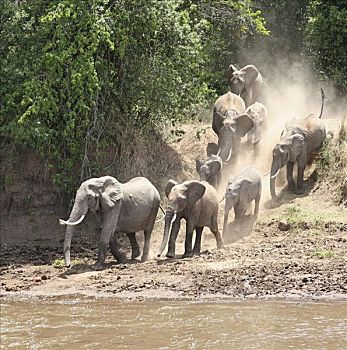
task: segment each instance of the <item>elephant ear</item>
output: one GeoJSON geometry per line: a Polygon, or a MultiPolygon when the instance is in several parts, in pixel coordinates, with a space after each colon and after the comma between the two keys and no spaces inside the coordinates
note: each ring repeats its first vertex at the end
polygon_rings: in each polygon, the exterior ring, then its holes
{"type": "Polygon", "coordinates": [[[106,177],[106,178],[101,189],[101,196],[100,200],[103,211],[108,211],[112,209],[123,196],[122,190],[121,189],[120,184],[115,178],[111,177],[106,177]]]}
{"type": "Polygon", "coordinates": [[[215,143],[208,143],[207,147],[206,148],[206,153],[209,158],[212,155],[216,155],[218,153],[219,149],[218,145],[215,143]]]}
{"type": "Polygon", "coordinates": [[[297,134],[292,135],[290,138],[291,139],[291,143],[289,147],[290,151],[290,161],[295,161],[300,153],[301,153],[304,146],[304,141],[305,139],[303,135],[297,133],[297,134]]]}
{"type": "Polygon", "coordinates": [[[230,64],[227,70],[227,78],[230,80],[232,77],[234,72],[238,70],[233,64],[230,64]]]}
{"type": "Polygon", "coordinates": [[[244,114],[240,115],[233,119],[236,121],[237,125],[237,133],[242,137],[254,127],[254,123],[252,118],[247,114],[244,114]]]}
{"type": "Polygon", "coordinates": [[[185,185],[187,189],[187,199],[188,203],[190,206],[192,205],[203,196],[206,190],[206,187],[199,181],[187,181],[186,180],[185,185]]]}
{"type": "Polygon", "coordinates": [[[204,165],[204,161],[203,160],[198,158],[197,160],[196,158],[196,169],[197,173],[199,173],[201,166],[204,165]]]}
{"type": "Polygon", "coordinates": [[[253,83],[260,73],[254,65],[248,65],[241,69],[245,72],[245,76],[246,86],[248,87],[253,84],[253,83]]]}
{"type": "Polygon", "coordinates": [[[208,163],[210,167],[211,175],[213,176],[217,174],[221,171],[222,167],[222,160],[219,156],[215,155],[211,155],[208,163]]]}
{"type": "Polygon", "coordinates": [[[165,193],[166,197],[168,197],[170,193],[172,188],[176,185],[177,185],[177,182],[171,179],[170,179],[166,185],[165,188],[165,193]]]}

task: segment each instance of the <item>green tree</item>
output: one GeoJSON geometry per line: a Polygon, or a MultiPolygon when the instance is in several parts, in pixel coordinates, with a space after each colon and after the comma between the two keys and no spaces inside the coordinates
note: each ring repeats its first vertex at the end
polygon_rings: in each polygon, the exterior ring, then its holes
{"type": "Polygon", "coordinates": [[[99,175],[99,155],[106,146],[119,147],[121,143],[116,130],[123,128],[136,129],[145,132],[167,121],[187,117],[192,109],[212,96],[218,84],[219,76],[224,69],[219,58],[229,49],[238,47],[236,43],[257,28],[263,29],[260,13],[252,13],[250,1],[205,0],[201,2],[184,0],[24,0],[20,1],[2,0],[0,6],[1,21],[0,44],[0,56],[2,71],[0,89],[1,93],[0,122],[1,152],[6,151],[10,146],[29,147],[44,156],[54,171],[54,181],[65,190],[73,190],[77,183],[88,177],[99,175]],[[233,46],[229,43],[228,29],[232,29],[233,46]]]}
{"type": "Polygon", "coordinates": [[[334,82],[337,89],[342,93],[347,93],[347,0],[314,0],[310,2],[309,11],[309,17],[305,32],[306,45],[309,54],[313,57],[316,69],[324,79],[334,82]]]}

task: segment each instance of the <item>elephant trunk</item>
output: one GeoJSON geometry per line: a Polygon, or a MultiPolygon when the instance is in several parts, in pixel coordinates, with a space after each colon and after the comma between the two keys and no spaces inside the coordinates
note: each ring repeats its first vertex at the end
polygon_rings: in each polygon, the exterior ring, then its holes
{"type": "MultiPolygon", "coordinates": [[[[67,225],[64,242],[64,248],[63,248],[65,264],[68,268],[70,265],[70,251],[71,241],[73,236],[74,230],[75,229],[73,225],[69,224],[67,224],[67,225]]],[[[88,208],[84,214],[82,211],[80,206],[76,201],[72,210],[69,218],[68,223],[74,223],[80,221],[81,218],[85,216],[88,210],[88,208]]]]}
{"type": "Polygon", "coordinates": [[[260,126],[256,126],[254,129],[254,133],[252,143],[253,146],[255,146],[260,142],[261,136],[261,130],[260,126]]]}
{"type": "Polygon", "coordinates": [[[160,257],[162,254],[168,242],[169,236],[169,234],[171,230],[171,226],[174,221],[175,221],[176,217],[176,213],[172,211],[167,210],[166,213],[165,218],[164,235],[162,241],[162,243],[160,249],[158,253],[158,257],[160,257]]]}

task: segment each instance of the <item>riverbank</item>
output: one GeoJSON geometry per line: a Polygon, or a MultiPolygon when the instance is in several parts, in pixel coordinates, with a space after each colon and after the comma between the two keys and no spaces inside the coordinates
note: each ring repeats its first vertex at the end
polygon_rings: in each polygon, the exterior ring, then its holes
{"type": "MultiPolygon", "coordinates": [[[[71,257],[75,265],[68,269],[63,266],[62,243],[64,232],[58,225],[48,233],[60,238],[60,243],[33,240],[18,244],[1,244],[0,277],[0,295],[5,296],[46,296],[79,294],[99,297],[103,296],[132,299],[182,299],[249,298],[320,299],[347,299],[347,222],[346,207],[337,203],[336,198],[328,182],[318,181],[312,168],[307,170],[304,195],[295,195],[279,189],[280,201],[275,205],[269,201],[269,178],[263,177],[263,194],[260,213],[257,219],[252,216],[250,211],[241,226],[233,224],[231,214],[228,234],[225,238],[226,244],[224,249],[217,251],[214,237],[206,227],[204,231],[201,256],[182,260],[185,225],[182,221],[178,242],[176,259],[156,258],[163,232],[163,223],[157,224],[152,235],[150,261],[142,263],[138,260],[127,260],[125,264],[117,264],[109,253],[104,271],[94,271],[91,267],[97,256],[98,234],[75,237],[72,244],[71,257]]],[[[178,126],[179,130],[168,144],[174,152],[181,155],[181,163],[185,165],[181,175],[174,179],[194,178],[195,157],[204,153],[206,144],[215,138],[209,123],[195,126],[178,126]]],[[[263,157],[252,160],[264,175],[270,166],[269,153],[265,147],[263,157]]],[[[221,230],[223,221],[223,204],[220,203],[219,226],[221,230]]],[[[329,130],[337,130],[338,121],[331,118],[329,130]]],[[[249,159],[242,157],[243,163],[238,164],[238,168],[244,166],[249,159]]],[[[138,239],[143,239],[140,232],[138,239]]]]}
{"type": "MultiPolygon", "coordinates": [[[[297,299],[347,299],[347,224],[344,209],[331,207],[329,203],[322,203],[320,213],[316,215],[308,209],[321,195],[314,193],[310,196],[294,199],[280,207],[264,211],[254,226],[251,235],[244,230],[240,234],[234,226],[231,235],[236,241],[227,245],[221,250],[216,250],[213,236],[206,232],[203,244],[202,256],[189,259],[181,259],[179,254],[183,252],[183,243],[179,245],[177,259],[153,258],[147,262],[129,260],[124,264],[116,264],[109,253],[105,270],[101,271],[92,271],[91,264],[95,261],[97,243],[91,239],[79,239],[73,246],[73,254],[76,264],[69,269],[55,266],[61,257],[61,247],[27,246],[2,246],[1,257],[1,295],[16,296],[45,296],[82,294],[92,296],[106,296],[131,299],[199,299],[222,298],[274,298],[297,299]]],[[[154,234],[152,248],[153,257],[160,242],[160,232],[154,234]]]]}

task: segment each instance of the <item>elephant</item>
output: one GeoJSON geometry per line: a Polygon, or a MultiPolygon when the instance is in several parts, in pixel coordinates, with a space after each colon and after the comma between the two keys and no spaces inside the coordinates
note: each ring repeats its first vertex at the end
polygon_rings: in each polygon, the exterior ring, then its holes
{"type": "Polygon", "coordinates": [[[217,189],[221,179],[222,161],[222,160],[219,156],[212,154],[206,159],[197,159],[196,162],[196,171],[198,172],[200,179],[200,181],[206,181],[215,188],[217,189]]]}
{"type": "Polygon", "coordinates": [[[112,253],[117,259],[119,256],[119,252],[115,242],[111,238],[114,232],[120,232],[127,233],[132,247],[132,258],[139,257],[140,253],[135,234],[137,231],[144,230],[144,247],[141,260],[145,262],[148,258],[151,235],[160,203],[160,196],[157,190],[148,179],[141,177],[136,177],[123,184],[119,182],[114,178],[110,176],[105,176],[97,178],[92,178],[82,183],[77,191],[74,204],[68,221],[59,220],[61,225],[67,225],[64,244],[64,257],[66,266],[70,266],[70,251],[71,241],[74,231],[74,226],[82,222],[89,209],[95,213],[98,209],[102,211],[102,228],[98,252],[97,262],[92,267],[97,270],[102,269],[109,244],[112,253]]]}
{"type": "Polygon", "coordinates": [[[254,126],[254,123],[252,119],[246,112],[245,105],[242,98],[230,92],[228,92],[217,99],[214,106],[212,127],[218,138],[218,154],[224,162],[228,163],[232,156],[236,154],[242,137],[246,135],[254,126]]]}
{"type": "Polygon", "coordinates": [[[255,103],[251,105],[246,109],[246,113],[251,117],[254,123],[254,127],[247,133],[247,137],[248,143],[252,144],[255,148],[258,145],[261,140],[262,132],[266,127],[267,119],[267,109],[262,103],[256,102],[255,103]]]}
{"type": "Polygon", "coordinates": [[[318,117],[313,114],[310,114],[304,118],[294,119],[287,123],[284,130],[282,132],[280,140],[273,149],[273,158],[270,173],[270,192],[273,200],[277,200],[275,185],[276,178],[281,168],[286,165],[288,187],[290,191],[296,191],[297,194],[303,194],[303,180],[305,167],[310,162],[313,157],[313,153],[321,146],[326,136],[326,132],[324,124],[321,119],[323,111],[324,99],[324,93],[322,90],[322,103],[320,115],[318,117]],[[297,185],[296,187],[293,177],[293,170],[295,161],[297,164],[298,171],[297,178],[297,185]]]}
{"type": "Polygon", "coordinates": [[[264,102],[264,96],[265,84],[261,74],[258,70],[254,65],[247,65],[239,70],[232,64],[228,67],[227,74],[230,91],[238,95],[244,100],[246,107],[248,107],[256,102],[264,102]]]}
{"type": "Polygon", "coordinates": [[[223,240],[218,228],[218,224],[217,220],[218,214],[218,199],[216,190],[207,182],[194,180],[178,183],[170,178],[165,188],[165,193],[168,199],[168,206],[166,211],[165,220],[164,233],[160,249],[158,255],[159,258],[164,250],[169,239],[168,249],[166,257],[171,258],[175,258],[175,243],[180,227],[180,222],[183,217],[186,221],[186,228],[185,251],[183,257],[191,257],[194,255],[200,255],[202,230],[206,226],[210,228],[216,239],[218,249],[224,246],[223,240]],[[192,250],[192,237],[194,229],[196,233],[194,248],[192,250]]]}
{"type": "Polygon", "coordinates": [[[261,175],[255,167],[250,166],[240,171],[240,173],[235,177],[231,176],[226,187],[223,232],[223,238],[225,239],[227,233],[229,212],[233,207],[235,214],[235,220],[240,220],[244,215],[249,204],[254,200],[255,202],[254,216],[258,215],[262,188],[261,175]]]}

